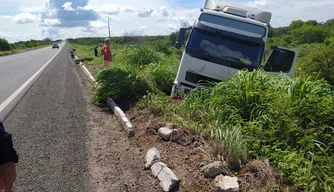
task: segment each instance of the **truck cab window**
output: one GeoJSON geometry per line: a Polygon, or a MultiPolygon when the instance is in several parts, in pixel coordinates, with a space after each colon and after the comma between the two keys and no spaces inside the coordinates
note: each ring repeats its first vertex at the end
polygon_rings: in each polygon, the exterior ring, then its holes
{"type": "Polygon", "coordinates": [[[268,72],[281,72],[285,73],[289,72],[292,66],[294,58],[295,58],[295,52],[286,50],[273,50],[266,63],[264,67],[264,70],[268,72]]]}

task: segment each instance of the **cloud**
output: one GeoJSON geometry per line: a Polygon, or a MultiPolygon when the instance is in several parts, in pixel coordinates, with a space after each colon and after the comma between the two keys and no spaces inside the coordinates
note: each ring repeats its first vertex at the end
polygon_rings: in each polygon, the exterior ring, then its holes
{"type": "MultiPolygon", "coordinates": [[[[181,27],[189,27],[198,17],[200,13],[200,6],[195,9],[189,9],[186,3],[176,4],[181,7],[176,7],[174,0],[170,1],[166,0],[146,0],[144,4],[142,1],[124,0],[37,0],[30,1],[17,0],[4,0],[5,3],[0,4],[0,22],[0,30],[4,36],[12,42],[31,38],[43,38],[47,35],[64,38],[69,37],[98,36],[108,36],[106,16],[111,17],[110,23],[113,34],[117,36],[124,35],[124,31],[130,32],[135,34],[150,35],[167,35],[177,30],[181,27]],[[26,23],[24,31],[21,24],[26,23]],[[21,35],[21,31],[27,32],[21,35]]],[[[290,24],[294,19],[325,21],[333,17],[334,4],[334,0],[293,0],[243,0],[244,4],[263,10],[273,12],[273,17],[271,23],[273,27],[285,26],[290,24]]],[[[230,0],[236,2],[241,0],[230,0]]]]}
{"type": "Polygon", "coordinates": [[[151,9],[145,9],[147,8],[144,9],[139,11],[137,14],[138,17],[150,17],[154,11],[154,10],[150,8],[151,9]]]}
{"type": "Polygon", "coordinates": [[[124,35],[125,36],[140,36],[144,34],[147,28],[146,26],[140,26],[138,27],[133,29],[127,30],[125,30],[124,35]]]}
{"type": "Polygon", "coordinates": [[[95,21],[99,19],[99,15],[95,12],[91,10],[86,10],[78,9],[74,11],[67,11],[72,9],[68,8],[71,7],[73,10],[73,7],[84,7],[88,4],[88,0],[73,0],[69,2],[66,0],[48,0],[48,9],[54,11],[51,13],[47,11],[42,14],[42,19],[58,19],[61,23],[55,26],[58,27],[68,27],[87,26],[89,25],[89,21],[95,21]],[[67,9],[69,10],[64,10],[67,9]]]}
{"type": "Polygon", "coordinates": [[[179,30],[180,27],[178,25],[174,24],[169,24],[168,23],[167,28],[173,31],[175,31],[179,30]]]}
{"type": "Polygon", "coordinates": [[[43,5],[41,6],[37,6],[27,7],[21,6],[20,9],[21,12],[34,13],[36,13],[41,12],[45,10],[45,6],[43,5]]]}
{"type": "Polygon", "coordinates": [[[14,23],[21,24],[34,23],[36,20],[36,16],[30,13],[20,13],[18,14],[12,18],[14,23]]]}
{"type": "Polygon", "coordinates": [[[0,19],[12,19],[12,16],[6,15],[0,15],[0,19]]]}
{"type": "Polygon", "coordinates": [[[106,27],[107,29],[108,24],[106,22],[98,21],[90,21],[89,24],[90,27],[95,28],[105,28],[106,27]]]}
{"type": "Polygon", "coordinates": [[[67,3],[63,4],[62,8],[63,6],[64,10],[69,11],[74,11],[74,9],[72,7],[72,2],[65,2],[67,3]]]}
{"type": "Polygon", "coordinates": [[[135,10],[133,7],[129,6],[121,6],[121,10],[125,12],[134,12],[135,10]]]}
{"type": "Polygon", "coordinates": [[[292,20],[300,19],[305,21],[308,20],[326,21],[327,20],[333,18],[334,0],[320,0],[316,1],[312,0],[296,0],[292,1],[288,0],[252,0],[247,3],[247,5],[263,10],[272,12],[273,16],[272,17],[271,25],[274,27],[286,26],[290,24],[292,20]]]}
{"type": "Polygon", "coordinates": [[[160,11],[164,17],[168,17],[169,15],[168,11],[166,6],[164,6],[160,8],[160,11]]]}
{"type": "Polygon", "coordinates": [[[58,28],[50,27],[46,27],[48,28],[43,28],[42,31],[41,30],[43,36],[45,37],[49,37],[54,39],[58,39],[61,38],[60,35],[60,29],[58,28]]]}
{"type": "Polygon", "coordinates": [[[184,17],[174,17],[173,16],[172,21],[174,21],[178,22],[181,26],[181,27],[186,28],[191,26],[188,19],[184,17]]]}
{"type": "Polygon", "coordinates": [[[62,23],[57,19],[44,19],[44,20],[43,24],[47,26],[50,26],[59,25],[62,23]]]}
{"type": "Polygon", "coordinates": [[[109,3],[108,4],[98,5],[87,5],[84,7],[78,7],[78,9],[83,10],[87,10],[94,11],[100,13],[105,13],[111,15],[117,15],[121,12],[134,12],[135,9],[133,7],[129,6],[121,6],[117,4],[113,4],[109,3]]]}

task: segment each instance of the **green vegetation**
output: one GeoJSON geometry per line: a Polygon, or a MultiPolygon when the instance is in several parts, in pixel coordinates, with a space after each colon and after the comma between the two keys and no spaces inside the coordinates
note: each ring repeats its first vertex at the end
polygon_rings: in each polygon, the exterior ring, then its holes
{"type": "Polygon", "coordinates": [[[226,81],[207,87],[199,88],[191,92],[181,101],[175,100],[171,102],[169,96],[178,67],[181,51],[176,50],[172,46],[176,38],[176,32],[169,36],[149,37],[120,37],[112,39],[114,56],[113,68],[109,70],[103,70],[102,58],[93,58],[93,48],[97,45],[101,47],[103,43],[103,38],[74,39],[69,41],[72,47],[76,48],[80,58],[87,61],[89,67],[93,70],[97,81],[94,91],[93,102],[104,102],[108,96],[119,102],[135,102],[138,110],[144,109],[154,115],[163,116],[168,120],[179,124],[186,128],[193,129],[207,138],[222,144],[221,154],[233,170],[238,171],[238,164],[254,159],[268,158],[273,166],[281,170],[287,184],[296,186],[298,191],[334,191],[334,95],[333,91],[334,77],[334,20],[330,20],[322,24],[312,21],[293,21],[289,27],[270,28],[270,36],[267,49],[272,45],[285,46],[296,49],[300,52],[295,76],[291,79],[283,75],[279,76],[272,76],[256,71],[252,72],[240,71],[226,81]]]}
{"type": "Polygon", "coordinates": [[[273,45],[285,46],[287,47],[294,48],[299,50],[299,57],[297,63],[297,68],[299,68],[299,75],[304,74],[313,76],[317,79],[324,79],[328,81],[331,85],[334,85],[334,25],[334,18],[323,23],[319,23],[315,21],[307,21],[305,22],[300,20],[294,21],[288,27],[272,28],[269,33],[270,38],[269,38],[267,46],[268,48],[273,45]]]}
{"type": "Polygon", "coordinates": [[[169,119],[182,124],[186,127],[190,127],[214,140],[223,141],[223,149],[222,153],[232,168],[239,160],[244,161],[247,154],[251,158],[267,157],[273,165],[281,170],[289,183],[310,191],[331,191],[334,185],[333,147],[334,141],[334,94],[326,81],[322,80],[313,81],[309,78],[301,77],[290,79],[285,76],[273,77],[257,71],[250,73],[246,71],[240,71],[229,80],[207,88],[201,88],[188,94],[183,100],[181,104],[176,106],[168,102],[166,96],[152,94],[143,99],[140,104],[141,107],[148,108],[151,113],[162,115],[169,119]]]}
{"type": "MultiPolygon", "coordinates": [[[[52,40],[48,38],[47,38],[43,40],[36,40],[22,41],[10,44],[7,40],[3,39],[0,38],[0,56],[3,56],[12,54],[17,53],[21,51],[29,50],[43,47],[47,46],[51,46],[51,45],[53,42],[52,40]]],[[[61,40],[56,40],[58,41],[54,41],[55,42],[61,42],[61,40]]]]}

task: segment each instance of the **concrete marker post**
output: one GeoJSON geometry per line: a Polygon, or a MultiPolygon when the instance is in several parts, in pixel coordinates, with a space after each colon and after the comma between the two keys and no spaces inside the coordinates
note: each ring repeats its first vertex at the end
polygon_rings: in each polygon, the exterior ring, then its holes
{"type": "MultiPolygon", "coordinates": [[[[127,132],[129,138],[135,136],[135,132],[134,127],[128,119],[123,111],[117,105],[111,98],[108,98],[107,101],[107,105],[111,108],[113,112],[121,123],[124,130],[127,132]]],[[[84,72],[89,78],[91,82],[95,82],[95,80],[94,78],[89,71],[83,64],[84,63],[80,62],[80,66],[84,72]]],[[[75,58],[78,59],[78,58],[75,54],[75,58]]]]}

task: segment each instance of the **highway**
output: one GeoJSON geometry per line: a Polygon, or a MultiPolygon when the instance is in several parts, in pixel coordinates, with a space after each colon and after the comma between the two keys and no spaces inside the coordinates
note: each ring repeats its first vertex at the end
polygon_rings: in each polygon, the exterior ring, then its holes
{"type": "Polygon", "coordinates": [[[18,152],[20,160],[17,167],[18,177],[14,189],[15,192],[21,192],[36,191],[41,192],[50,191],[54,192],[63,191],[91,191],[88,163],[87,137],[88,133],[85,128],[87,115],[86,108],[87,104],[83,96],[83,91],[78,79],[78,70],[71,59],[67,48],[65,47],[57,54],[58,50],[52,50],[51,46],[46,48],[30,52],[14,55],[8,57],[0,58],[1,74],[1,101],[5,100],[9,96],[42,67],[46,65],[45,70],[40,73],[41,74],[12,109],[10,113],[4,118],[5,129],[13,134],[14,147],[18,152]]]}
{"type": "MultiPolygon", "coordinates": [[[[56,54],[60,49],[52,49],[50,44],[50,46],[40,49],[12,55],[0,57],[0,104],[2,103],[9,97],[23,84],[35,73],[56,54]]],[[[60,44],[61,48],[65,44],[60,44]]]]}
{"type": "Polygon", "coordinates": [[[151,176],[150,171],[143,170],[144,155],[146,154],[133,140],[129,140],[121,125],[108,109],[102,106],[90,104],[90,100],[92,96],[92,85],[79,66],[74,64],[66,45],[62,46],[66,46],[58,52],[50,47],[30,52],[0,58],[1,64],[1,90],[3,102],[0,106],[0,118],[3,122],[6,130],[13,134],[13,144],[19,155],[19,162],[17,166],[17,178],[13,191],[18,192],[84,192],[97,191],[101,192],[136,191],[161,191],[156,179],[151,176]],[[1,110],[7,113],[1,117],[1,110]]]}

